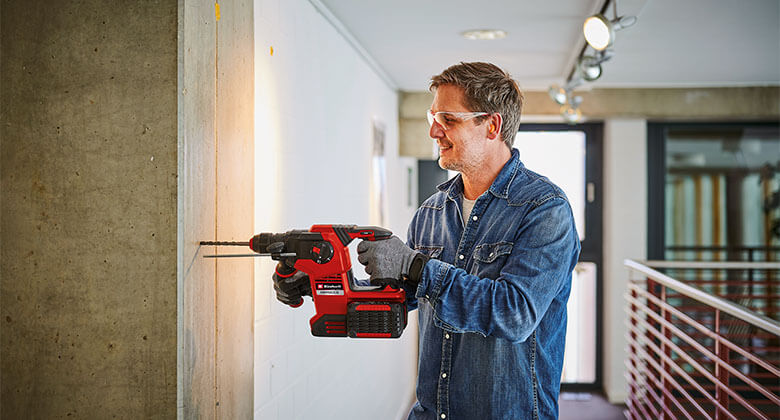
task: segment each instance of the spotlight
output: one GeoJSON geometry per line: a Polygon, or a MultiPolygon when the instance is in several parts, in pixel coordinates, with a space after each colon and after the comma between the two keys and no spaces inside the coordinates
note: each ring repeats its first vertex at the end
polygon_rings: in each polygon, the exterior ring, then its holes
{"type": "Polygon", "coordinates": [[[578,68],[584,80],[591,82],[597,80],[601,76],[602,72],[601,64],[595,60],[593,56],[584,56],[579,59],[578,68]]]}
{"type": "Polygon", "coordinates": [[[602,72],[601,63],[611,59],[613,55],[612,50],[605,50],[603,51],[596,51],[596,55],[585,55],[580,57],[578,61],[577,68],[580,74],[585,81],[590,82],[597,80],[601,76],[602,72]]]}
{"type": "Polygon", "coordinates": [[[597,51],[602,51],[608,48],[614,42],[615,36],[615,32],[619,30],[630,26],[636,23],[637,18],[634,16],[627,16],[619,17],[612,21],[608,20],[603,14],[597,14],[586,19],[583,25],[583,33],[588,44],[597,51]]]}
{"type": "Polygon", "coordinates": [[[567,124],[574,124],[578,122],[581,118],[582,114],[579,108],[575,108],[570,106],[562,106],[561,109],[561,115],[567,124]]]}
{"type": "Polygon", "coordinates": [[[574,124],[578,122],[582,117],[582,113],[579,107],[582,102],[582,96],[576,96],[568,99],[569,104],[561,107],[560,111],[561,115],[565,121],[569,124],[574,124]]]}
{"type": "Polygon", "coordinates": [[[560,105],[566,104],[567,96],[567,91],[558,85],[553,85],[549,88],[548,93],[553,101],[560,105]]]}

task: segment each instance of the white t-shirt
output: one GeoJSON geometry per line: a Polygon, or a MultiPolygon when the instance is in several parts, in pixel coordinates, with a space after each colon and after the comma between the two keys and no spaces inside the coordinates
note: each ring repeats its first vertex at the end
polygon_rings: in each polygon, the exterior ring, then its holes
{"type": "Polygon", "coordinates": [[[469,200],[465,198],[465,196],[464,195],[462,202],[462,217],[464,226],[466,225],[471,212],[474,206],[476,200],[469,200]]]}

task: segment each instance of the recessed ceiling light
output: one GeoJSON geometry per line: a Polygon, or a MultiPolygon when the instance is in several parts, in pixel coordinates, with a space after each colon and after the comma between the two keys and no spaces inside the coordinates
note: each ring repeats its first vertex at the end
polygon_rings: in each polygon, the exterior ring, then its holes
{"type": "Polygon", "coordinates": [[[489,40],[500,39],[506,37],[507,33],[503,30],[491,29],[483,29],[479,30],[471,30],[460,33],[464,38],[472,40],[489,40]]]}

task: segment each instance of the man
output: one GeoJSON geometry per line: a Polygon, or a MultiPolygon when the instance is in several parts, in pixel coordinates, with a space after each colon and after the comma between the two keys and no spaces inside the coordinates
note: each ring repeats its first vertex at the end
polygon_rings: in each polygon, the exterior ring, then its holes
{"type": "Polygon", "coordinates": [[[375,242],[363,241],[358,245],[359,258],[374,284],[402,278],[410,310],[419,308],[419,364],[416,402],[408,419],[557,419],[566,324],[566,306],[571,284],[571,274],[578,257],[580,247],[569,203],[561,190],[545,178],[525,168],[512,146],[519,124],[523,97],[516,83],[502,70],[489,63],[460,63],[433,77],[430,86],[435,95],[429,114],[430,136],[438,142],[440,167],[457,171],[459,175],[438,187],[439,191],[421,205],[409,226],[408,246],[397,238],[375,242]]]}

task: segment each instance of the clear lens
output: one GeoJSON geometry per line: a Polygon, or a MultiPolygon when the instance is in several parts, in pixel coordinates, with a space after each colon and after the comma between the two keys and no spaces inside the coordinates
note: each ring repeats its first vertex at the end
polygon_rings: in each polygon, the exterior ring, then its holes
{"type": "Polygon", "coordinates": [[[450,112],[442,111],[434,113],[430,109],[427,113],[428,124],[432,126],[434,121],[444,129],[447,130],[462,122],[481,116],[487,115],[491,114],[484,112],[450,112]]]}

